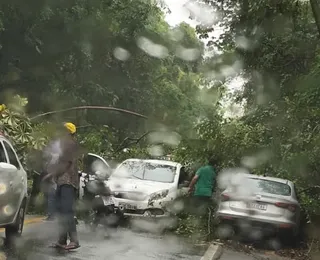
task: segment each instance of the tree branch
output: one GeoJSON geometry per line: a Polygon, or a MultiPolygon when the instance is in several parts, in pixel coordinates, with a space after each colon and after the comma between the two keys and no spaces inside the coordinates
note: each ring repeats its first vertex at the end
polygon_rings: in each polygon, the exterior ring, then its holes
{"type": "Polygon", "coordinates": [[[81,128],[94,127],[94,125],[88,124],[89,125],[77,126],[77,129],[81,128]]]}
{"type": "Polygon", "coordinates": [[[111,107],[97,106],[78,106],[80,107],[75,107],[59,110],[52,111],[40,114],[35,116],[30,119],[31,120],[37,119],[37,118],[53,114],[67,112],[67,111],[80,110],[90,109],[97,110],[103,110],[114,111],[122,113],[128,114],[142,118],[147,119],[148,117],[144,115],[131,111],[123,109],[111,107]]]}
{"type": "Polygon", "coordinates": [[[123,149],[125,145],[128,146],[130,146],[134,144],[138,144],[142,139],[148,135],[153,132],[156,132],[156,130],[150,130],[139,137],[137,138],[126,137],[120,144],[116,150],[115,153],[116,153],[123,149]],[[128,141],[132,141],[131,142],[126,145],[127,140],[128,141]]]}
{"type": "Polygon", "coordinates": [[[312,10],[314,18],[318,31],[318,32],[320,36],[320,1],[318,0],[310,0],[310,3],[312,10]]]}

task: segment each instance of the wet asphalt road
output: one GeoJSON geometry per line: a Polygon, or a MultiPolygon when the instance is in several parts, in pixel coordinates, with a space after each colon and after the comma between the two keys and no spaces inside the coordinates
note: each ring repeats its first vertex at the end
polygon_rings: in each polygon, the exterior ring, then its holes
{"type": "Polygon", "coordinates": [[[257,258],[253,256],[251,256],[247,254],[233,251],[229,250],[224,250],[223,254],[219,260],[254,260],[259,259],[261,260],[261,258],[257,258]]]}
{"type": "Polygon", "coordinates": [[[1,245],[0,250],[6,257],[0,256],[0,260],[6,259],[17,260],[56,260],[65,257],[74,260],[106,260],[127,260],[131,259],[148,260],[156,259],[161,260],[200,260],[205,250],[195,249],[192,245],[174,236],[163,236],[154,234],[138,232],[134,232],[128,229],[119,229],[109,233],[109,237],[105,238],[105,234],[102,229],[94,233],[88,229],[84,224],[79,224],[78,229],[80,239],[81,247],[73,252],[63,253],[49,247],[51,243],[55,242],[57,234],[56,223],[48,223],[43,223],[33,224],[25,226],[23,236],[15,241],[14,246],[10,245],[1,245]]]}

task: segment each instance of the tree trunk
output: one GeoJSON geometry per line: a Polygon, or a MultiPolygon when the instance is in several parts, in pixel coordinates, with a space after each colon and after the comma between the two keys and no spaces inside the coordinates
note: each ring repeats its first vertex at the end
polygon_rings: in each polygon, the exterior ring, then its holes
{"type": "Polygon", "coordinates": [[[320,0],[310,0],[310,4],[312,9],[313,15],[315,20],[319,35],[320,37],[320,0]]]}

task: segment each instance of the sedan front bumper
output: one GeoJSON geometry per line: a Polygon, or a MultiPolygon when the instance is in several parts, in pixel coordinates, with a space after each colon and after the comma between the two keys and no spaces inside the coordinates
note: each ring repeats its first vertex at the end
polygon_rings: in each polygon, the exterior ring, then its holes
{"type": "Polygon", "coordinates": [[[159,218],[165,218],[170,217],[171,214],[165,209],[165,201],[155,201],[152,205],[147,201],[137,201],[125,199],[114,198],[115,206],[121,210],[123,212],[124,216],[137,217],[159,218]]]}

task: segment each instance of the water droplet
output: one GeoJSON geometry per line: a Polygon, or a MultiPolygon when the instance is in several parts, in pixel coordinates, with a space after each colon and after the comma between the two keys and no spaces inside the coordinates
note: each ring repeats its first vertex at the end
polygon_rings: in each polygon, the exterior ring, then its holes
{"type": "Polygon", "coordinates": [[[92,163],[91,168],[93,172],[94,173],[98,175],[102,178],[106,178],[109,174],[109,169],[107,165],[103,162],[100,160],[96,160],[92,163]]]}
{"type": "Polygon", "coordinates": [[[268,241],[268,246],[271,248],[269,249],[276,250],[280,250],[282,246],[280,241],[278,241],[280,240],[275,238],[273,239],[272,239],[268,241]]]}
{"type": "Polygon", "coordinates": [[[14,212],[14,210],[12,206],[10,205],[6,205],[3,209],[3,213],[8,216],[12,215],[14,212]]]}
{"type": "Polygon", "coordinates": [[[239,184],[243,178],[244,173],[245,174],[247,174],[251,173],[247,170],[243,168],[228,168],[223,170],[222,170],[220,174],[218,175],[218,179],[217,179],[219,187],[223,190],[230,186],[230,185],[234,186],[239,184]]]}
{"type": "Polygon", "coordinates": [[[247,50],[249,49],[251,44],[248,38],[247,38],[243,36],[239,36],[237,37],[236,37],[235,41],[236,47],[242,49],[247,50]]]}
{"type": "Polygon", "coordinates": [[[164,46],[155,43],[145,37],[139,37],[137,41],[137,43],[138,47],[144,51],[151,56],[159,58],[164,58],[168,56],[169,54],[168,49],[164,46]]]}
{"type": "Polygon", "coordinates": [[[180,143],[181,137],[178,133],[174,132],[170,132],[163,130],[165,131],[152,132],[148,137],[150,143],[162,143],[167,144],[172,146],[176,146],[180,143]]]}
{"type": "Polygon", "coordinates": [[[214,10],[210,5],[202,3],[199,3],[195,1],[189,1],[183,6],[190,12],[190,16],[197,21],[204,27],[211,27],[219,21],[221,17],[220,13],[214,10]]]}
{"type": "Polygon", "coordinates": [[[128,59],[129,59],[130,55],[130,53],[126,50],[120,47],[116,47],[114,50],[113,55],[114,53],[115,58],[117,58],[119,60],[124,61],[128,59]]]}
{"type": "Polygon", "coordinates": [[[152,147],[148,148],[148,151],[151,156],[156,157],[162,156],[164,153],[164,151],[161,145],[153,145],[152,147]]]}
{"type": "Polygon", "coordinates": [[[200,50],[199,50],[195,48],[185,48],[181,46],[179,46],[176,51],[176,55],[180,58],[187,61],[192,61],[198,59],[200,55],[200,50]]]}
{"type": "Polygon", "coordinates": [[[247,156],[243,157],[241,161],[242,165],[243,165],[249,168],[254,168],[262,164],[267,162],[270,158],[272,154],[269,150],[263,150],[252,156],[247,156]]]}
{"type": "Polygon", "coordinates": [[[169,38],[173,41],[178,42],[182,40],[184,36],[183,32],[178,28],[175,28],[169,31],[169,38]]]}

